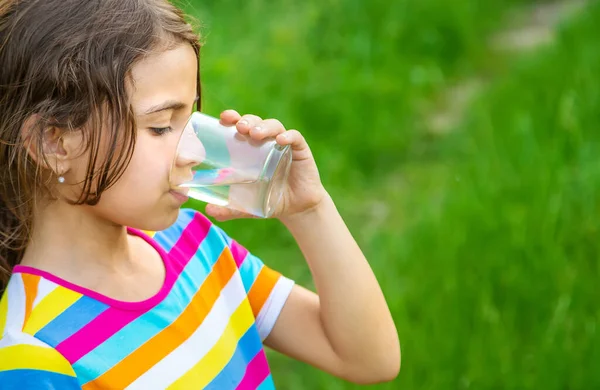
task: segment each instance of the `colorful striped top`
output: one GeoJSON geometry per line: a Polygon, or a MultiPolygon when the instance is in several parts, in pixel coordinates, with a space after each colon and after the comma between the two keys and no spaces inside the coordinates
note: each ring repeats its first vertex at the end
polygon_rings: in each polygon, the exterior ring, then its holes
{"type": "Polygon", "coordinates": [[[16,267],[0,304],[0,388],[5,389],[187,389],[273,389],[274,385],[262,344],[273,327],[294,283],[266,266],[200,213],[190,210],[182,210],[177,222],[167,230],[151,234],[128,228],[129,234],[145,238],[162,256],[166,270],[166,278],[161,290],[148,300],[134,303],[115,300],[65,281],[49,273],[22,266],[16,267]]]}

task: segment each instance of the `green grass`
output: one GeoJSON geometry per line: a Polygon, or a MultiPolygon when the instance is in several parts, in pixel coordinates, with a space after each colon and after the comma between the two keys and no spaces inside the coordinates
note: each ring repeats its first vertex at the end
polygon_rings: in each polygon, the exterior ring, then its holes
{"type": "Polygon", "coordinates": [[[522,0],[466,1],[446,2],[439,0],[370,1],[350,0],[272,1],[268,0],[203,2],[188,0],[190,13],[200,21],[205,36],[202,69],[204,83],[203,98],[204,111],[216,114],[223,109],[234,107],[241,111],[280,118],[288,127],[301,129],[309,137],[314,148],[324,150],[319,156],[323,165],[331,169],[331,181],[344,176],[350,159],[356,172],[373,177],[372,172],[385,169],[407,155],[414,133],[413,113],[418,105],[458,75],[467,73],[475,67],[488,61],[485,50],[486,34],[501,23],[502,11],[512,4],[531,2],[522,0]],[[332,153],[332,146],[344,145],[340,153],[332,153]],[[358,162],[354,155],[367,155],[358,162]]]}
{"type": "MultiPolygon", "coordinates": [[[[313,148],[324,180],[379,278],[398,325],[403,349],[403,368],[397,382],[373,387],[380,389],[600,389],[599,305],[598,228],[600,179],[600,47],[597,43],[600,7],[596,5],[562,30],[556,46],[512,61],[497,61],[504,67],[484,95],[471,106],[463,124],[447,137],[434,137],[421,132],[418,109],[452,80],[496,65],[484,48],[487,35],[498,27],[503,11],[524,1],[491,0],[484,3],[472,1],[410,0],[398,1],[320,0],[269,2],[265,0],[204,2],[189,1],[188,10],[204,23],[205,41],[202,60],[204,111],[214,114],[227,107],[281,119],[288,126],[302,130],[313,148]]],[[[274,268],[310,287],[310,274],[291,236],[275,221],[238,221],[222,224],[225,229],[274,268]]],[[[357,388],[288,358],[269,354],[276,383],[282,389],[350,389],[357,388]]]]}

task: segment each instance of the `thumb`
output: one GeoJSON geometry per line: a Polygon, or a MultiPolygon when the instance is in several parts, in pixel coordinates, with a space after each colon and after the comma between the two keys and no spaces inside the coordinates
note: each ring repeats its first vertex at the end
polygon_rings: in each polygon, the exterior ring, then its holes
{"type": "Polygon", "coordinates": [[[212,204],[208,204],[206,207],[206,214],[212,217],[221,222],[235,219],[250,218],[258,218],[253,215],[236,210],[225,207],[212,204]]]}

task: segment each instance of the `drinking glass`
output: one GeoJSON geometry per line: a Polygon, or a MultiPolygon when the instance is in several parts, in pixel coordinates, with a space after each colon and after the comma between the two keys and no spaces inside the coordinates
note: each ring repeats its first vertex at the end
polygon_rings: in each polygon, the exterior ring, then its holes
{"type": "Polygon", "coordinates": [[[285,188],[292,160],[290,145],[281,146],[272,138],[259,141],[238,132],[235,126],[223,126],[218,119],[196,111],[191,116],[184,129],[179,140],[170,178],[175,191],[201,201],[226,207],[264,218],[270,217],[277,208],[285,188]]]}

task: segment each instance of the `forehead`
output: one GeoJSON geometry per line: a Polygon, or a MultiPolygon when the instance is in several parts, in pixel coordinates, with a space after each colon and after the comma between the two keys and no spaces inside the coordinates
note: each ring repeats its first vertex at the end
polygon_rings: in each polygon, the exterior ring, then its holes
{"type": "Polygon", "coordinates": [[[152,107],[169,100],[190,103],[196,98],[197,90],[198,61],[194,50],[191,45],[182,43],[169,50],[151,53],[133,66],[131,74],[132,88],[131,97],[134,110],[137,114],[141,114],[152,107]]]}

